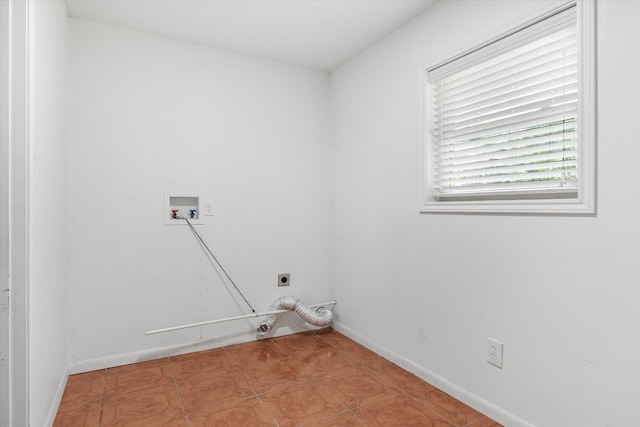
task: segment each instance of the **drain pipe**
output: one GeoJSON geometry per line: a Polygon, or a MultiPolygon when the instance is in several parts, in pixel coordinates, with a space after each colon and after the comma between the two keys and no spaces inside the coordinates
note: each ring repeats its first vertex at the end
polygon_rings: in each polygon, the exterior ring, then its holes
{"type": "MultiPolygon", "coordinates": [[[[303,320],[311,325],[320,326],[327,326],[331,323],[333,316],[333,312],[324,306],[318,307],[315,311],[304,305],[301,300],[291,297],[284,296],[279,298],[273,303],[272,307],[274,311],[283,310],[293,311],[303,320]]],[[[269,333],[280,317],[280,313],[275,313],[266,318],[257,328],[257,335],[264,336],[269,333]]]]}
{"type": "MultiPolygon", "coordinates": [[[[150,335],[162,333],[184,329],[226,322],[237,320],[270,316],[276,314],[281,314],[290,310],[271,310],[271,311],[255,313],[231,317],[213,320],[210,320],[172,327],[154,330],[146,332],[146,335],[150,335]]],[[[325,309],[329,306],[334,306],[337,302],[333,300],[327,302],[310,305],[307,308],[316,308],[320,307],[325,309]]]]}

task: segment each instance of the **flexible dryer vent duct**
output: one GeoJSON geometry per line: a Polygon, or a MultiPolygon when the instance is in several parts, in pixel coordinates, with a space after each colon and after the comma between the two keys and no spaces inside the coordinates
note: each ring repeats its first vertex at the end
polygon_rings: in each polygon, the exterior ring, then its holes
{"type": "MultiPolygon", "coordinates": [[[[317,326],[326,326],[331,323],[333,316],[333,312],[325,307],[318,307],[315,311],[304,305],[301,300],[291,297],[284,296],[277,299],[272,306],[274,310],[287,310],[295,312],[301,319],[310,324],[317,326]]],[[[257,333],[260,337],[268,334],[279,318],[280,314],[272,314],[261,323],[257,329],[257,333]]]]}

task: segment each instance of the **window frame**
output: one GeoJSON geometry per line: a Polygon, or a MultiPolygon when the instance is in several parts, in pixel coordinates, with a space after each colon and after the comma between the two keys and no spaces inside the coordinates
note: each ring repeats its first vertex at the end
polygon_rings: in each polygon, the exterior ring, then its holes
{"type": "Polygon", "coordinates": [[[595,2],[574,0],[561,3],[555,2],[537,11],[534,16],[493,37],[463,52],[423,68],[422,73],[424,156],[423,164],[424,170],[421,213],[488,213],[511,214],[548,214],[591,215],[596,213],[596,67],[595,50],[596,46],[595,9],[595,2]],[[580,138],[578,148],[578,166],[580,173],[576,198],[549,198],[543,194],[524,198],[520,195],[502,197],[490,196],[480,196],[467,198],[438,200],[434,195],[431,167],[433,160],[431,135],[429,131],[429,117],[430,112],[428,73],[444,64],[449,63],[498,41],[507,38],[525,28],[529,27],[571,7],[576,7],[577,32],[579,39],[579,80],[578,133],[580,138]]]}

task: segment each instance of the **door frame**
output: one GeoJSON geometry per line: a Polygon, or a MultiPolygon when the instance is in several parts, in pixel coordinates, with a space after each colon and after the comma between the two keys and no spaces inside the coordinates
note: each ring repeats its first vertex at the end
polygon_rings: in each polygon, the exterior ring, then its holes
{"type": "Polygon", "coordinates": [[[29,191],[29,143],[28,122],[29,78],[28,74],[29,48],[29,15],[31,0],[9,0],[0,2],[0,272],[0,426],[29,426],[29,384],[28,319],[28,291],[29,191]]]}

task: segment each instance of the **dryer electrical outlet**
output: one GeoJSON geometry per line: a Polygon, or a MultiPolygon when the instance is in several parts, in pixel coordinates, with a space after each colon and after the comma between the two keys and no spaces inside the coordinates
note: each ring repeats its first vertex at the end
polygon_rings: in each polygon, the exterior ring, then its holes
{"type": "Polygon", "coordinates": [[[279,274],[278,277],[278,285],[279,287],[286,286],[290,286],[290,274],[288,273],[284,274],[279,274]]]}

